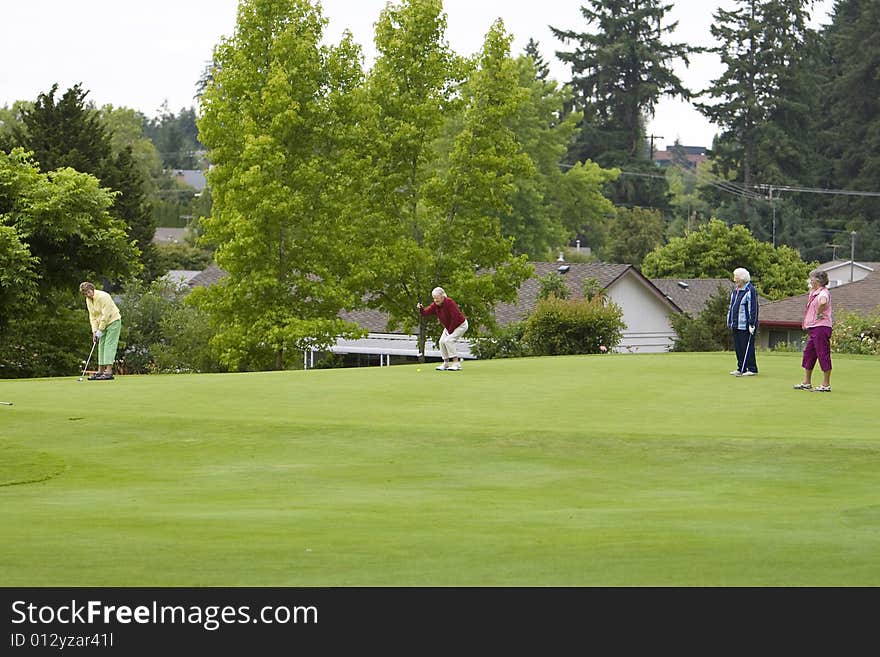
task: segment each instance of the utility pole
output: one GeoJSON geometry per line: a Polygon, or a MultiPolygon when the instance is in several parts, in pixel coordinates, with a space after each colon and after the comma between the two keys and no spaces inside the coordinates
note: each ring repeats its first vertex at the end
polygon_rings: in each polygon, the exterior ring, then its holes
{"type": "Polygon", "coordinates": [[[856,231],[851,231],[851,269],[850,282],[853,282],[854,278],[854,257],[855,245],[856,231]]]}
{"type": "Polygon", "coordinates": [[[654,151],[655,153],[654,144],[654,139],[661,139],[665,137],[658,135],[651,134],[648,135],[650,147],[649,145],[649,156],[653,164],[654,151]]]}
{"type": "Polygon", "coordinates": [[[776,247],[776,216],[774,200],[773,194],[774,188],[771,184],[769,187],[769,200],[771,208],[772,218],[772,244],[775,249],[776,247]]]}

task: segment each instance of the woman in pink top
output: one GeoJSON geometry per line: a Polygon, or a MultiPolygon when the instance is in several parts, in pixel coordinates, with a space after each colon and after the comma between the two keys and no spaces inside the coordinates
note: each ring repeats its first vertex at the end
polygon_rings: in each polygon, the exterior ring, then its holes
{"type": "Polygon", "coordinates": [[[796,389],[823,392],[831,392],[830,379],[832,369],[830,343],[832,324],[832,310],[830,294],[827,288],[828,280],[827,272],[815,269],[810,275],[810,291],[805,310],[802,326],[808,333],[808,340],[803,352],[802,363],[805,373],[803,382],[793,387],[796,389]],[[812,373],[817,359],[823,372],[823,384],[814,389],[811,384],[812,373]]]}

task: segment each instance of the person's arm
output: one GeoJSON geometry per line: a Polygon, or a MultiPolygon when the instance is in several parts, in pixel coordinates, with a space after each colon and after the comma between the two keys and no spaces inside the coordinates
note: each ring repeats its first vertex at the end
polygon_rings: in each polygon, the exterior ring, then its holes
{"type": "Polygon", "coordinates": [[[818,295],[818,304],[816,318],[818,320],[824,318],[824,313],[828,303],[828,294],[825,292],[823,292],[818,295]]]}
{"type": "Polygon", "coordinates": [[[750,298],[749,308],[748,329],[750,334],[754,334],[758,323],[758,296],[755,288],[753,287],[749,290],[750,298]]]}
{"type": "Polygon", "coordinates": [[[421,315],[425,316],[433,314],[436,314],[437,310],[436,304],[432,302],[429,306],[425,307],[418,301],[417,307],[421,315]]]}
{"type": "Polygon", "coordinates": [[[97,323],[98,311],[97,307],[92,299],[86,298],[87,312],[88,312],[90,327],[93,335],[98,329],[97,323]]]}

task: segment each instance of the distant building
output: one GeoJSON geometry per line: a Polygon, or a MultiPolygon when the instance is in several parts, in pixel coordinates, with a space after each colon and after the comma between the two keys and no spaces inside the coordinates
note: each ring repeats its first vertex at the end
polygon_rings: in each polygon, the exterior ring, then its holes
{"type": "Polygon", "coordinates": [[[153,238],[152,242],[158,244],[167,244],[184,243],[187,228],[157,227],[153,238]]]}
{"type": "Polygon", "coordinates": [[[178,169],[174,171],[174,175],[178,182],[193,188],[198,192],[202,192],[207,187],[206,177],[204,172],[200,170],[188,170],[178,169]]]}
{"type": "Polygon", "coordinates": [[[666,150],[655,151],[653,157],[654,162],[661,167],[665,167],[676,164],[690,168],[694,168],[699,164],[708,160],[707,148],[702,146],[690,146],[676,145],[671,147],[667,146],[666,150]]]}

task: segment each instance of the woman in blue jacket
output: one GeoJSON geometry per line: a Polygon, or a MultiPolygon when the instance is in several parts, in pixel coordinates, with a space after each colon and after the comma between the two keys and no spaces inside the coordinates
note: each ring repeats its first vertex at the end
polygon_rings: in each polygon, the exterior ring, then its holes
{"type": "Polygon", "coordinates": [[[735,287],[731,295],[730,305],[727,317],[727,325],[733,332],[734,346],[737,358],[737,369],[730,372],[732,376],[753,376],[757,374],[758,370],[755,357],[755,342],[754,337],[758,322],[758,296],[756,290],[750,281],[750,273],[745,268],[736,268],[733,273],[733,280],[735,287]]]}

